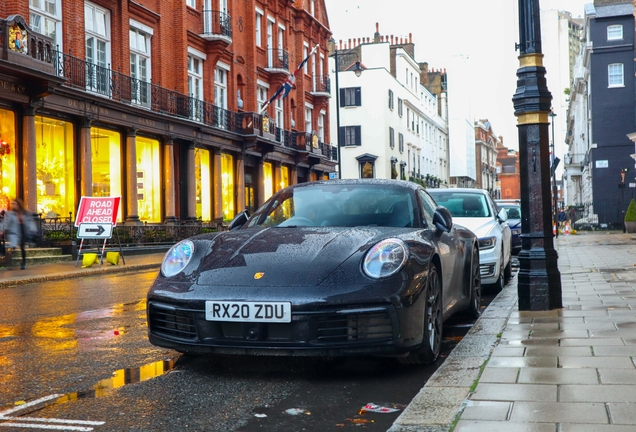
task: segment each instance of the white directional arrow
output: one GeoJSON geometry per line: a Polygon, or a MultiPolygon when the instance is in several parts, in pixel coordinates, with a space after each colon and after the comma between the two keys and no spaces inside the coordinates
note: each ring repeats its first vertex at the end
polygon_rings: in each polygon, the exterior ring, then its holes
{"type": "Polygon", "coordinates": [[[78,230],[78,238],[101,239],[107,239],[112,237],[113,224],[109,223],[80,223],[78,230]]]}

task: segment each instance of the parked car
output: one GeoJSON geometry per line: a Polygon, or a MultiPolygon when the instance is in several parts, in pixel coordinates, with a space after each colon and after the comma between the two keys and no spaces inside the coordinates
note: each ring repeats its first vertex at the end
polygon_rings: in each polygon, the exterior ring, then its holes
{"type": "Polygon", "coordinates": [[[450,212],[455,223],[462,225],[473,231],[479,239],[481,280],[483,285],[492,285],[495,289],[500,290],[506,285],[512,276],[511,263],[511,230],[507,223],[507,212],[503,209],[499,210],[497,206],[486,191],[480,189],[464,188],[454,188],[452,189],[432,189],[428,191],[439,205],[446,207],[450,212]]]}
{"type": "Polygon", "coordinates": [[[505,209],[508,217],[507,222],[511,230],[511,249],[513,254],[518,254],[522,247],[520,233],[521,235],[521,206],[519,200],[495,200],[495,202],[499,208],[505,209]]]}
{"type": "Polygon", "coordinates": [[[244,211],[234,219],[226,232],[203,234],[179,242],[168,251],[147,297],[148,335],[152,344],[182,352],[301,356],[389,355],[398,357],[403,363],[422,364],[433,362],[439,356],[443,321],[457,312],[466,311],[476,317],[480,314],[481,293],[478,240],[470,230],[454,224],[448,209],[438,207],[423,187],[411,182],[369,179],[324,181],[292,185],[277,192],[250,217],[244,211]]]}

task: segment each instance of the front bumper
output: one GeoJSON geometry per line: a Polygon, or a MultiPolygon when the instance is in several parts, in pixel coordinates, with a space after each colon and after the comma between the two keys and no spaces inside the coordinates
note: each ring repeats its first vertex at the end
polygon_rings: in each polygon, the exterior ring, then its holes
{"type": "Polygon", "coordinates": [[[501,269],[500,268],[500,258],[497,252],[497,248],[493,248],[485,250],[480,250],[480,270],[481,282],[483,285],[494,284],[498,280],[501,269]]]}
{"type": "Polygon", "coordinates": [[[415,343],[412,339],[407,342],[401,339],[399,311],[392,305],[332,307],[315,310],[292,310],[292,321],[287,323],[223,322],[206,320],[203,302],[182,305],[150,299],[147,306],[149,339],[152,344],[183,352],[228,354],[329,356],[363,354],[401,354],[409,351],[415,343]]]}

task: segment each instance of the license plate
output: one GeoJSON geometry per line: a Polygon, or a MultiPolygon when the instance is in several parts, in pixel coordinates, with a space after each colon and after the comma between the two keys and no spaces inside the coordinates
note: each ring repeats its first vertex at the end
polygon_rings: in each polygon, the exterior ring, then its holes
{"type": "Polygon", "coordinates": [[[211,321],[253,322],[272,322],[287,323],[291,322],[291,303],[287,302],[238,302],[216,301],[206,301],[206,320],[211,321]]]}

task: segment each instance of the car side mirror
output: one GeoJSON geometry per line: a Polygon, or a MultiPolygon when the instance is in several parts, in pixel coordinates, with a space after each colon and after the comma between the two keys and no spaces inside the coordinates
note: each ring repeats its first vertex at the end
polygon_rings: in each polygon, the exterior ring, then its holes
{"type": "Polygon", "coordinates": [[[235,217],[230,223],[228,227],[229,230],[239,229],[240,228],[246,223],[249,218],[249,214],[248,210],[244,210],[235,216],[235,217]]]}
{"type": "Polygon", "coordinates": [[[435,210],[433,218],[433,223],[438,230],[446,232],[450,231],[453,225],[452,216],[449,210],[443,206],[439,206],[435,210]]]}
{"type": "Polygon", "coordinates": [[[506,209],[503,208],[499,210],[498,217],[501,223],[507,221],[508,217],[506,209]]]}

